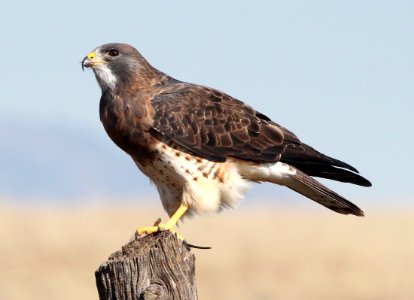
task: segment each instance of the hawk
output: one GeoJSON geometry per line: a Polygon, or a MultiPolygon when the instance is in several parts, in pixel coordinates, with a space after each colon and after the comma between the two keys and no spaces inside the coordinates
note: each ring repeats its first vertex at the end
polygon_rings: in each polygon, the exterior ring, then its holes
{"type": "Polygon", "coordinates": [[[97,47],[82,60],[82,68],[92,68],[102,92],[100,100],[100,118],[107,133],[114,143],[131,156],[138,168],[155,183],[164,208],[170,217],[167,223],[138,229],[138,234],[149,234],[162,230],[172,230],[183,216],[221,210],[239,204],[250,184],[256,182],[269,182],[287,187],[338,213],[363,216],[363,210],[319,182],[313,176],[369,187],[371,183],[359,174],[351,165],[321,153],[301,141],[296,135],[248,105],[216,89],[177,80],[153,67],[135,48],[127,44],[111,43],[97,47]]]}

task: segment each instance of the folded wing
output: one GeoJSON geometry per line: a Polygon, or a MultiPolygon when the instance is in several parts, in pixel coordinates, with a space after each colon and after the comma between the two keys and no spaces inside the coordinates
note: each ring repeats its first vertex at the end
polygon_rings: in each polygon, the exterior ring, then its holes
{"type": "Polygon", "coordinates": [[[154,97],[151,103],[155,110],[153,129],[157,134],[168,138],[197,155],[215,161],[222,162],[231,157],[253,162],[266,163],[281,161],[293,166],[309,176],[315,176],[365,186],[372,185],[368,180],[359,175],[357,170],[351,166],[341,161],[322,154],[311,147],[303,143],[291,132],[242,102],[216,90],[201,86],[183,83],[179,83],[169,87],[166,91],[154,97]]]}

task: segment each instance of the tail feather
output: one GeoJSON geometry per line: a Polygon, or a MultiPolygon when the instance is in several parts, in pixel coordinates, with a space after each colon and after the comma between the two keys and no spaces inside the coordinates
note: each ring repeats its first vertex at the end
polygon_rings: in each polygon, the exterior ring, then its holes
{"type": "Polygon", "coordinates": [[[241,174],[244,178],[257,182],[264,181],[286,186],[291,189],[330,209],[341,214],[352,214],[358,216],[363,216],[364,214],[362,210],[352,203],[328,188],[316,180],[295,167],[285,163],[279,162],[272,164],[257,164],[249,162],[239,162],[238,167],[241,174]]]}
{"type": "Polygon", "coordinates": [[[330,209],[336,212],[343,214],[352,214],[358,216],[365,216],[362,210],[354,204],[328,188],[313,178],[300,171],[296,169],[296,173],[291,176],[291,179],[286,181],[285,185],[291,189],[330,209]]]}

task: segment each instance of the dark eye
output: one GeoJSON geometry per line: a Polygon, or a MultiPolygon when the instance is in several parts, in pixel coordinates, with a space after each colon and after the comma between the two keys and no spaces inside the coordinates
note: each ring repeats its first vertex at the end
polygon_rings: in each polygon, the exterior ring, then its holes
{"type": "Polygon", "coordinates": [[[112,57],[117,56],[119,55],[119,51],[116,49],[109,49],[107,52],[109,56],[114,56],[112,57]]]}

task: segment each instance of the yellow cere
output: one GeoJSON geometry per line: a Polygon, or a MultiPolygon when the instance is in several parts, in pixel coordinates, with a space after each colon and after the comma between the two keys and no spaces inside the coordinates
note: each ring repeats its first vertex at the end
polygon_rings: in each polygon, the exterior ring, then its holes
{"type": "Polygon", "coordinates": [[[92,60],[96,57],[96,52],[92,52],[88,54],[87,57],[92,60]]]}

